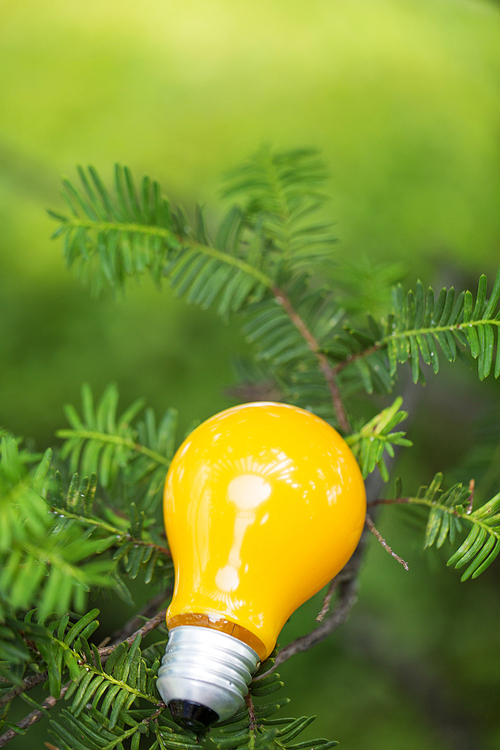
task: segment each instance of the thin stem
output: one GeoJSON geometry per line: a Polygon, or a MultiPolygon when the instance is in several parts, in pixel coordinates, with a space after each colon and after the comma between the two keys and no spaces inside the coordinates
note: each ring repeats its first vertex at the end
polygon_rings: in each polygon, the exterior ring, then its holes
{"type": "Polygon", "coordinates": [[[245,702],[248,710],[249,716],[249,727],[251,731],[255,732],[257,729],[257,722],[254,705],[252,699],[250,691],[245,698],[245,702]]]}
{"type": "Polygon", "coordinates": [[[387,543],[380,533],[376,528],[370,516],[367,513],[366,518],[366,524],[371,532],[379,542],[386,551],[404,567],[407,572],[409,569],[408,563],[405,561],[398,555],[397,555],[387,543]]]}
{"type": "Polygon", "coordinates": [[[6,705],[19,695],[31,689],[42,682],[45,682],[48,678],[48,672],[44,672],[39,674],[33,675],[25,679],[23,682],[16,686],[6,694],[0,697],[0,706],[6,705]]]}
{"type": "Polygon", "coordinates": [[[136,615],[126,622],[124,626],[111,636],[112,645],[119,645],[126,638],[138,632],[144,618],[148,621],[157,616],[158,610],[165,600],[169,599],[173,591],[173,587],[169,587],[164,591],[152,597],[136,615]]]}
{"type": "Polygon", "coordinates": [[[332,368],[334,375],[338,374],[349,365],[355,361],[361,359],[365,358],[369,356],[382,348],[383,345],[381,343],[377,343],[362,352],[348,355],[345,360],[341,361],[332,368]]]}
{"type": "Polygon", "coordinates": [[[350,433],[351,429],[346,411],[343,403],[338,385],[336,381],[334,370],[329,363],[327,357],[321,350],[320,345],[303,320],[294,309],[290,300],[287,296],[284,291],[277,287],[273,287],[272,292],[276,300],[283,308],[292,322],[306,342],[309,348],[315,355],[318,361],[319,367],[327,383],[338,422],[340,427],[344,433],[350,433]]]}
{"type": "Polygon", "coordinates": [[[334,594],[338,586],[338,581],[335,577],[330,583],[324,598],[322,608],[316,617],[316,621],[320,623],[323,621],[329,610],[330,604],[334,594]]]}
{"type": "Polygon", "coordinates": [[[433,509],[437,508],[442,512],[456,517],[473,525],[476,525],[497,539],[500,539],[500,528],[491,525],[488,520],[484,520],[475,516],[476,510],[473,514],[467,509],[460,511],[455,507],[450,507],[429,499],[417,497],[404,497],[406,498],[388,499],[377,499],[366,503],[370,507],[385,504],[385,505],[396,504],[422,505],[433,509]]]}
{"type": "Polygon", "coordinates": [[[500,320],[495,318],[493,319],[472,321],[442,326],[437,326],[398,332],[394,332],[380,339],[371,346],[363,351],[354,354],[350,354],[343,360],[338,363],[331,369],[336,376],[339,373],[354,361],[368,357],[373,353],[386,347],[391,341],[414,337],[420,335],[433,334],[441,332],[450,332],[463,330],[469,328],[475,328],[485,325],[489,325],[500,326],[500,320]]]}
{"type": "Polygon", "coordinates": [[[102,660],[106,660],[113,651],[122,643],[132,644],[139,634],[142,638],[164,622],[166,616],[167,608],[164,608],[147,622],[144,626],[140,628],[128,637],[118,643],[99,649],[99,655],[102,660]]]}
{"type": "MultiPolygon", "coordinates": [[[[47,711],[54,707],[58,701],[62,699],[72,683],[70,681],[62,687],[59,698],[55,698],[51,695],[41,703],[41,709],[34,710],[16,725],[20,729],[27,729],[35,723],[39,721],[43,716],[47,714],[47,711]]],[[[10,729],[0,736],[0,747],[2,747],[19,734],[15,730],[10,729]]]]}
{"type": "Polygon", "coordinates": [[[388,343],[392,340],[399,339],[403,339],[409,337],[413,337],[418,335],[433,334],[437,332],[452,332],[457,330],[461,330],[478,327],[484,325],[491,325],[500,326],[500,319],[492,318],[494,319],[482,320],[476,320],[448,325],[440,326],[436,326],[419,329],[414,329],[392,333],[384,337],[377,342],[378,345],[382,346],[388,343]]]}

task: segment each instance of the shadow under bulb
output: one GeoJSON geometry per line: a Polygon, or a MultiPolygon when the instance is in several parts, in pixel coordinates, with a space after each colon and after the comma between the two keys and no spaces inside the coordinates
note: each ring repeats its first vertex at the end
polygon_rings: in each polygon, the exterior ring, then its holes
{"type": "Polygon", "coordinates": [[[232,407],[206,420],[190,434],[173,457],[165,483],[164,504],[165,527],[175,567],[175,592],[166,616],[170,637],[158,676],[157,689],[179,725],[198,730],[230,717],[243,706],[253,671],[272,651],[284,623],[297,608],[329,582],[343,568],[355,550],[363,529],[366,510],[365,490],[361,472],[351,450],[335,429],[318,417],[302,409],[281,403],[258,402],[232,407]]]}

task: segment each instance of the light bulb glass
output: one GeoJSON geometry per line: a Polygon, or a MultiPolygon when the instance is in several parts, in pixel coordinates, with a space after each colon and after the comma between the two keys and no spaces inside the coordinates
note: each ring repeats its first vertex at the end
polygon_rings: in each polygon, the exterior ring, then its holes
{"type": "Polygon", "coordinates": [[[349,560],[362,533],[366,510],[365,489],[361,473],[350,449],[335,429],[318,417],[304,410],[286,404],[261,402],[233,407],[210,418],[191,433],[174,456],[166,479],[164,501],[165,526],[175,568],[175,591],[167,616],[167,626],[174,632],[180,626],[200,626],[230,635],[247,645],[262,660],[272,651],[284,623],[297,608],[330,581],[349,560]]]}

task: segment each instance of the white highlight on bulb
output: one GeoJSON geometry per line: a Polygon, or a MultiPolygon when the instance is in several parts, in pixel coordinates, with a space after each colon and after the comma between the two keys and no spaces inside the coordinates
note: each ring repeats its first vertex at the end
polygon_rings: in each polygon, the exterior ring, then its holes
{"type": "Polygon", "coordinates": [[[233,543],[228,558],[228,563],[217,571],[215,581],[220,590],[228,593],[236,590],[239,585],[239,570],[242,563],[240,554],[246,529],[256,520],[256,509],[269,498],[271,491],[271,485],[260,476],[255,474],[243,474],[232,480],[229,484],[226,497],[239,508],[235,520],[233,543]]]}

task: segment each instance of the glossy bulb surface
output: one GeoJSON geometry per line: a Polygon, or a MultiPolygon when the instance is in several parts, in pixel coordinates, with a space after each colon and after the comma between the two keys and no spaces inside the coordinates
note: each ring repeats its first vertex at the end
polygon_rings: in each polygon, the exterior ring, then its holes
{"type": "Polygon", "coordinates": [[[167,624],[170,629],[183,625],[217,629],[229,634],[250,646],[262,660],[272,651],[284,623],[297,608],[330,581],[349,560],[362,533],[366,509],[365,489],[360,470],[347,444],[331,426],[311,413],[286,404],[261,402],[233,407],[210,418],[191,433],[174,456],[166,479],[164,501],[165,526],[176,572],[174,597],[167,613],[167,624]]]}

